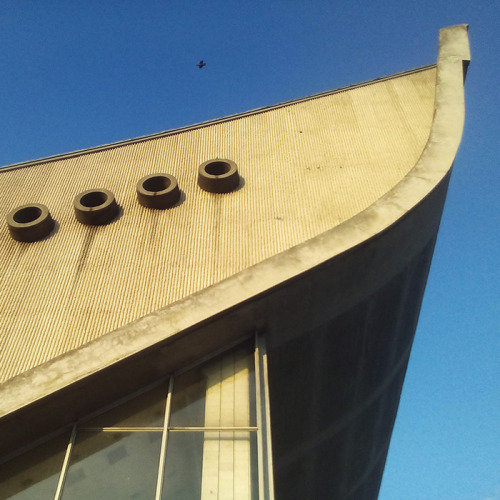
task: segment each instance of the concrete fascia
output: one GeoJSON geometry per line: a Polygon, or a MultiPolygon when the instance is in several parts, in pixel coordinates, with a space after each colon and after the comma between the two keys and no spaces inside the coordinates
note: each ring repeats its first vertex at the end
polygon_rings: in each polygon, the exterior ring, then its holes
{"type": "MultiPolygon", "coordinates": [[[[177,345],[189,346],[190,331],[249,302],[330,261],[334,261],[387,231],[416,207],[446,179],[452,166],[460,142],[464,119],[464,62],[469,60],[467,25],[460,25],[441,30],[440,34],[434,117],[429,138],[422,155],[414,167],[402,181],[370,207],[342,224],[306,242],[237,274],[209,288],[161,309],[80,348],[57,358],[12,379],[0,386],[0,433],[5,429],[3,423],[23,413],[23,421],[38,401],[41,405],[47,397],[56,398],[113,366],[128,360],[145,356],[178,340],[177,345]]],[[[251,332],[225,331],[212,338],[206,347],[192,347],[193,353],[199,355],[203,349],[221,347],[226,343],[251,332]]],[[[173,361],[167,368],[176,367],[173,361]]]]}

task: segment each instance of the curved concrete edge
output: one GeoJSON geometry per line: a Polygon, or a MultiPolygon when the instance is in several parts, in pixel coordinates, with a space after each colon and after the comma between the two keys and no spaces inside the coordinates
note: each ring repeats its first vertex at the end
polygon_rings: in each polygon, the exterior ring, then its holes
{"type": "MultiPolygon", "coordinates": [[[[48,396],[65,392],[109,368],[135,356],[140,356],[170,340],[180,340],[184,346],[188,343],[182,340],[192,329],[259,297],[314,268],[339,257],[383,233],[417,206],[436,188],[442,184],[450,170],[461,138],[464,116],[463,77],[463,62],[469,59],[467,26],[460,25],[441,30],[440,38],[434,118],[428,142],[417,164],[401,182],[379,200],[361,213],[342,224],[300,245],[271,258],[192,296],[183,299],[104,336],[86,345],[11,379],[0,386],[0,422],[48,396]]],[[[238,332],[220,334],[220,346],[229,339],[252,332],[238,332]]]]}

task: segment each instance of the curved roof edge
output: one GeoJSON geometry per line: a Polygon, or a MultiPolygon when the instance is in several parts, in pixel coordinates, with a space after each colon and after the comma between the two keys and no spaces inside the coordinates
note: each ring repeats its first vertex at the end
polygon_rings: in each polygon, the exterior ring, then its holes
{"type": "Polygon", "coordinates": [[[260,295],[372,239],[389,228],[424,200],[447,176],[451,168],[461,139],[464,117],[464,96],[463,92],[464,62],[470,59],[466,24],[442,29],[440,34],[434,117],[429,138],[420,159],[404,179],[370,207],[342,224],[306,242],[243,271],[211,287],[146,316],[82,347],[59,357],[14,378],[0,386],[0,416],[7,416],[45,397],[65,389],[107,368],[156,346],[212,318],[260,295]]]}

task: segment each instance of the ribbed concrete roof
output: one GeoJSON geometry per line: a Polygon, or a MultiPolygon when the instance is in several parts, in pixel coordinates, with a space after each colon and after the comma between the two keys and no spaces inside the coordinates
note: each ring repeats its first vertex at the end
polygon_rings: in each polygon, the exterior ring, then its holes
{"type": "Polygon", "coordinates": [[[427,143],[433,115],[436,68],[431,67],[309,99],[153,137],[58,158],[0,172],[0,213],[3,217],[14,207],[29,203],[44,203],[58,223],[55,234],[36,243],[21,243],[11,239],[5,225],[0,229],[0,313],[1,349],[0,382],[10,378],[160,308],[203,289],[268,258],[320,234],[358,214],[394,187],[414,166],[427,143]],[[81,225],[74,217],[72,202],[77,193],[93,188],[110,188],[124,212],[120,218],[108,226],[92,227],[81,225]],[[165,211],[153,211],[137,204],[134,185],[141,177],[158,171],[175,175],[183,192],[180,205],[165,211]],[[198,165],[212,158],[228,158],[237,162],[244,186],[231,194],[215,195],[200,190],[196,182],[198,165]]]}

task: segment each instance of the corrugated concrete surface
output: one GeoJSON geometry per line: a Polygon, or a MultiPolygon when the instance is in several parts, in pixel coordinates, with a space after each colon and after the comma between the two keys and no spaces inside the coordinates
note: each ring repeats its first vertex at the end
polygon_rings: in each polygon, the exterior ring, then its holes
{"type": "Polygon", "coordinates": [[[401,180],[416,163],[426,143],[431,126],[434,102],[435,68],[427,69],[266,111],[121,146],[0,172],[0,216],[25,203],[44,203],[58,223],[54,235],[35,243],[20,243],[10,238],[5,223],[0,230],[0,357],[0,382],[82,345],[155,310],[205,288],[263,260],[322,233],[367,208],[401,180]],[[74,217],[72,202],[77,193],[94,188],[106,188],[113,191],[124,213],[109,226],[91,227],[80,224],[74,217]],[[183,192],[180,205],[165,211],[154,211],[138,205],[134,187],[141,176],[161,171],[176,176],[183,192]],[[198,165],[211,158],[229,158],[237,163],[243,180],[241,188],[231,194],[215,195],[200,190],[196,182],[198,165]]]}

